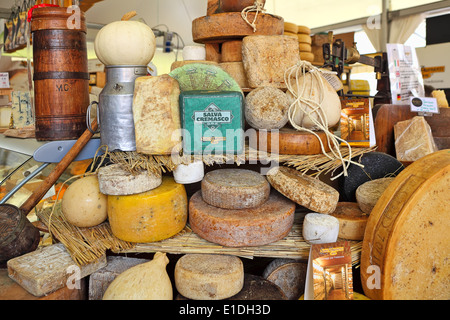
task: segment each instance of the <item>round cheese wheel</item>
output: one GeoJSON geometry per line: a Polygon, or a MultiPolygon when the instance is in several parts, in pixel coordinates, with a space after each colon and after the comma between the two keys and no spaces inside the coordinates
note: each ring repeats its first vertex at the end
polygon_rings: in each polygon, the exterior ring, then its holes
{"type": "Polygon", "coordinates": [[[284,34],[285,36],[289,36],[297,38],[297,33],[287,32],[285,30],[284,34]]]}
{"type": "Polygon", "coordinates": [[[258,207],[268,200],[270,192],[270,185],[262,175],[254,171],[242,169],[219,169],[207,173],[202,181],[201,186],[202,197],[205,202],[212,206],[228,209],[241,209],[258,207]]]}
{"type": "Polygon", "coordinates": [[[185,227],[187,219],[187,195],[184,186],[175,182],[173,178],[165,175],[160,186],[152,190],[142,193],[134,195],[118,196],[108,196],[108,217],[112,232],[116,237],[124,241],[144,243],[158,241],[169,238],[175,235],[185,227]]]}
{"type": "Polygon", "coordinates": [[[312,244],[332,243],[337,241],[339,232],[339,220],[333,216],[319,213],[310,213],[306,214],[304,219],[303,224],[302,234],[304,239],[307,243],[312,244]]]}
{"type": "Polygon", "coordinates": [[[201,181],[204,177],[204,165],[202,161],[195,161],[188,164],[179,164],[173,172],[175,182],[183,184],[189,184],[201,181]]]}
{"type": "Polygon", "coordinates": [[[349,240],[363,240],[366,226],[368,218],[368,215],[361,211],[358,204],[354,202],[339,202],[334,212],[329,215],[336,217],[339,221],[339,238],[349,240]]]}
{"type": "Polygon", "coordinates": [[[312,39],[310,35],[306,34],[297,34],[298,40],[301,43],[311,44],[312,43],[312,39]]]}
{"type": "Polygon", "coordinates": [[[239,210],[223,209],[212,206],[203,201],[202,196],[202,191],[198,191],[191,198],[189,204],[189,221],[191,229],[200,237],[211,242],[230,247],[257,246],[275,242],[285,237],[290,231],[292,227],[294,218],[295,204],[281,195],[275,192],[271,193],[269,199],[259,207],[239,210]]]}
{"type": "Polygon", "coordinates": [[[361,252],[361,282],[366,296],[374,300],[450,300],[450,270],[449,266],[450,248],[450,209],[450,198],[448,194],[450,182],[450,150],[441,150],[417,160],[405,168],[388,187],[377,202],[368,219],[361,252]]]}
{"type": "Polygon", "coordinates": [[[288,22],[284,22],[284,30],[285,32],[289,32],[292,33],[297,34],[298,30],[298,26],[296,24],[288,22]]]}
{"type": "Polygon", "coordinates": [[[300,56],[301,60],[310,61],[308,62],[313,62],[314,60],[314,54],[310,52],[300,52],[300,56]]]}
{"type": "Polygon", "coordinates": [[[182,54],[183,60],[191,60],[202,61],[206,60],[206,51],[204,46],[196,45],[192,45],[194,46],[185,46],[183,49],[182,54]]]}
{"type": "Polygon", "coordinates": [[[337,190],[325,183],[319,180],[308,176],[292,168],[282,166],[270,169],[267,174],[267,178],[271,186],[290,199],[298,204],[318,213],[323,213],[327,214],[333,212],[335,209],[339,199],[339,194],[337,190]]]}
{"type": "Polygon", "coordinates": [[[310,28],[306,26],[298,25],[297,28],[297,33],[300,34],[304,34],[309,35],[311,34],[311,30],[310,28]]]}
{"type": "Polygon", "coordinates": [[[390,177],[388,178],[382,178],[369,181],[364,183],[357,188],[355,194],[357,203],[362,211],[368,214],[370,214],[373,208],[376,204],[378,200],[389,185],[395,178],[390,177]]]}
{"type": "Polygon", "coordinates": [[[288,121],[288,112],[290,104],[286,95],[282,90],[274,87],[261,87],[254,89],[246,96],[245,113],[245,118],[249,125],[256,129],[264,129],[268,130],[275,129],[279,129],[285,126],[288,121]]]}
{"type": "Polygon", "coordinates": [[[179,259],[175,265],[174,276],[176,289],[181,295],[187,298],[197,300],[219,300],[231,297],[236,294],[243,288],[244,280],[244,274],[243,263],[238,257],[226,255],[202,254],[186,254],[179,259]]]}
{"type": "Polygon", "coordinates": [[[227,41],[223,43],[222,42],[221,55],[221,61],[224,62],[242,62],[242,40],[230,40],[232,41],[227,41]]]}
{"type": "Polygon", "coordinates": [[[300,52],[310,52],[312,51],[312,47],[311,44],[303,43],[299,43],[299,48],[300,52]]]}
{"type": "Polygon", "coordinates": [[[132,174],[119,164],[108,165],[110,166],[101,167],[98,171],[98,177],[100,192],[106,195],[127,195],[145,192],[160,186],[162,182],[162,177],[160,173],[156,173],[149,171],[143,171],[137,174],[132,174]]]}
{"type": "Polygon", "coordinates": [[[238,83],[241,88],[249,88],[248,80],[245,71],[244,67],[243,62],[226,62],[224,63],[220,63],[219,66],[225,71],[238,83]]]}
{"type": "Polygon", "coordinates": [[[267,280],[262,277],[250,274],[244,274],[244,285],[241,291],[232,297],[228,298],[228,300],[287,300],[287,298],[283,291],[277,285],[272,282],[267,280]]]}

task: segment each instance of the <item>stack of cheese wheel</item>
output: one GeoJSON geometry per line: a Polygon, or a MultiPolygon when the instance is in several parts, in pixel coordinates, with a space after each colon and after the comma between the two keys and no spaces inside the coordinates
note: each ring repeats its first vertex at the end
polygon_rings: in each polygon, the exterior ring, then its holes
{"type": "Polygon", "coordinates": [[[118,164],[110,166],[99,168],[98,178],[101,192],[107,195],[107,209],[109,222],[113,234],[118,238],[125,241],[142,243],[159,241],[174,236],[185,227],[187,220],[187,196],[184,185],[176,183],[173,178],[149,171],[143,171],[137,174],[128,172],[118,164]]]}
{"type": "MultiPolygon", "coordinates": [[[[192,32],[194,43],[204,44],[205,48],[205,60],[217,63],[237,81],[243,90],[249,88],[246,74],[243,67],[242,58],[242,42],[243,38],[249,35],[282,35],[284,30],[284,21],[281,17],[263,12],[258,12],[255,18],[256,12],[248,12],[247,20],[251,22],[255,21],[256,30],[244,20],[242,14],[243,10],[254,4],[254,1],[229,1],[209,0],[207,4],[207,15],[194,19],[192,23],[192,32]]],[[[265,4],[265,0],[260,3],[265,4]]]]}
{"type": "Polygon", "coordinates": [[[231,247],[257,246],[275,242],[285,237],[291,230],[294,218],[295,204],[277,192],[272,192],[269,184],[263,175],[253,171],[244,169],[219,169],[207,173],[201,183],[201,189],[192,196],[189,203],[189,221],[191,229],[200,237],[211,242],[231,247]]]}
{"type": "Polygon", "coordinates": [[[309,27],[300,25],[298,26],[297,27],[297,35],[299,43],[300,56],[301,60],[307,61],[312,63],[313,61],[314,63],[314,54],[312,53],[312,49],[311,45],[312,45],[311,31],[309,27]]]}
{"type": "Polygon", "coordinates": [[[297,37],[298,27],[296,24],[289,22],[284,22],[284,35],[288,35],[290,36],[297,37]]]}
{"type": "Polygon", "coordinates": [[[184,46],[182,54],[183,60],[173,62],[171,66],[171,71],[172,71],[177,68],[188,64],[195,63],[200,63],[217,65],[217,63],[213,61],[207,61],[206,58],[206,53],[205,46],[203,45],[194,45],[190,46],[184,46]]]}

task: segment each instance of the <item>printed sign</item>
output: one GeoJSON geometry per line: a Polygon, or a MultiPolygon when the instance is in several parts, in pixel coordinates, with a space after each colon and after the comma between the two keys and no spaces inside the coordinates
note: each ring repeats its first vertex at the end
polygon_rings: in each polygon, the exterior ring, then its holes
{"type": "Polygon", "coordinates": [[[434,113],[436,114],[440,114],[439,109],[436,98],[427,98],[411,97],[410,100],[411,111],[426,114],[434,113]]]}

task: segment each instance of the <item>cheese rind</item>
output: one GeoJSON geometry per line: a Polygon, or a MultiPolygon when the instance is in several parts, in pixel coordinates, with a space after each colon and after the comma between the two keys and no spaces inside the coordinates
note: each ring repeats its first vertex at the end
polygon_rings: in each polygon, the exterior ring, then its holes
{"type": "Polygon", "coordinates": [[[364,183],[357,188],[355,194],[357,202],[361,210],[365,213],[370,214],[372,210],[376,204],[378,200],[389,185],[395,178],[390,177],[388,178],[384,178],[372,180],[364,183]]]}
{"type": "Polygon", "coordinates": [[[108,196],[108,217],[112,232],[118,238],[125,241],[145,243],[158,241],[169,238],[175,235],[185,227],[187,220],[187,198],[185,187],[181,184],[176,183],[172,177],[164,176],[160,186],[152,190],[140,194],[123,196],[108,196]]]}
{"type": "Polygon", "coordinates": [[[339,199],[339,192],[327,184],[317,179],[312,178],[292,168],[282,166],[270,169],[267,174],[267,178],[271,186],[290,199],[298,204],[307,208],[315,212],[328,214],[334,211],[339,199]]]}
{"type": "Polygon", "coordinates": [[[319,213],[310,213],[305,216],[303,223],[302,235],[306,242],[310,244],[332,243],[337,241],[339,232],[339,223],[338,219],[330,215],[323,214],[319,213]]]}
{"type": "Polygon", "coordinates": [[[339,238],[343,239],[360,241],[364,239],[364,234],[367,222],[369,216],[360,210],[358,203],[353,202],[339,202],[334,212],[329,215],[336,217],[339,221],[339,238]]]}
{"type": "Polygon", "coordinates": [[[242,169],[219,169],[207,173],[203,179],[201,184],[202,198],[209,205],[225,209],[241,209],[258,207],[268,200],[270,193],[270,185],[262,175],[254,171],[242,169]]]}
{"type": "Polygon", "coordinates": [[[292,227],[294,219],[295,204],[278,193],[273,192],[264,204],[256,208],[236,210],[217,208],[206,203],[202,198],[202,191],[199,191],[191,197],[189,204],[189,220],[192,230],[200,237],[211,242],[231,247],[256,246],[262,245],[274,242],[283,238],[288,234],[292,227]]]}
{"type": "Polygon", "coordinates": [[[238,83],[241,88],[249,88],[249,86],[246,73],[242,62],[223,62],[225,63],[220,63],[219,66],[225,71],[238,83]]]}
{"type": "Polygon", "coordinates": [[[219,300],[228,298],[236,294],[243,288],[244,280],[244,274],[243,263],[238,257],[226,255],[204,254],[186,254],[177,261],[174,272],[175,284],[178,292],[186,298],[197,300],[219,300]]]}
{"type": "Polygon", "coordinates": [[[148,191],[161,185],[162,181],[162,177],[160,173],[157,174],[149,171],[143,171],[137,174],[133,174],[126,170],[119,164],[115,164],[104,167],[101,167],[98,172],[98,177],[100,192],[106,195],[125,195],[136,194],[148,191]]]}

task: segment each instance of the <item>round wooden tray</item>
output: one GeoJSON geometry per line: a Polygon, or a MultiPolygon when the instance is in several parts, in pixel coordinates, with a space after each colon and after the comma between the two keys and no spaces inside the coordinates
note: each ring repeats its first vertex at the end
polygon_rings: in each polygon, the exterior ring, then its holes
{"type": "Polygon", "coordinates": [[[285,155],[313,155],[322,153],[321,143],[319,142],[322,141],[325,153],[330,151],[330,147],[325,133],[320,131],[315,133],[320,137],[320,140],[315,135],[289,128],[281,128],[278,133],[271,133],[271,131],[259,130],[256,135],[257,139],[250,137],[249,142],[249,146],[254,149],[271,153],[275,153],[285,155]],[[272,146],[272,139],[277,139],[276,136],[272,137],[272,134],[278,135],[278,140],[279,146],[272,146]]]}
{"type": "MultiPolygon", "coordinates": [[[[205,43],[224,42],[233,39],[241,39],[246,36],[251,35],[282,35],[284,31],[284,19],[278,16],[269,14],[259,13],[256,20],[256,31],[254,32],[253,28],[243,20],[240,12],[225,12],[197,18],[192,23],[192,33],[194,42],[199,43],[205,43]]],[[[252,22],[256,13],[248,13],[248,20],[252,22]]]]}
{"type": "Polygon", "coordinates": [[[450,300],[449,284],[450,274],[448,259],[450,255],[450,235],[448,231],[450,227],[450,198],[448,192],[450,181],[450,150],[443,150],[417,160],[401,172],[383,193],[370,215],[366,227],[361,255],[361,281],[366,297],[377,300],[407,300],[411,299],[426,300],[450,300]]]}

